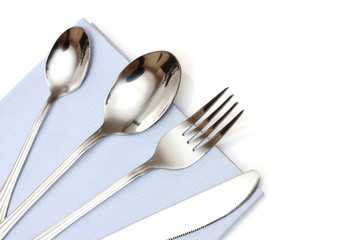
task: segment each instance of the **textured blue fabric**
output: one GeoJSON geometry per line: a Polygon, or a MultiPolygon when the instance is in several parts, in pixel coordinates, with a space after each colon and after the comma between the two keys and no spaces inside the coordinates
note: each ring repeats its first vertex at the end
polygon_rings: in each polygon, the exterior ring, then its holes
{"type": "MultiPolygon", "coordinates": [[[[101,125],[103,118],[103,102],[114,80],[130,60],[93,25],[82,19],[77,25],[83,27],[90,35],[92,47],[92,59],[86,80],[78,90],[58,100],[53,106],[40,131],[18,181],[9,210],[9,214],[33,192],[77,147],[101,125]]],[[[33,207],[8,234],[6,239],[28,239],[36,236],[74,211],[125,174],[150,158],[161,136],[187,118],[173,105],[160,121],[147,131],[136,135],[128,136],[113,135],[103,140],[87,152],[33,207]]],[[[100,239],[128,225],[223,182],[242,173],[223,153],[214,147],[204,158],[189,168],[179,171],[158,170],[148,173],[119,192],[71,226],[57,237],[57,239],[100,239]]],[[[0,102],[0,184],[4,183],[14,163],[36,117],[49,95],[44,73],[44,59],[0,102]]],[[[248,207],[243,207],[225,219],[183,239],[219,239],[232,224],[248,207]]],[[[253,204],[262,194],[259,190],[247,205],[253,204]]]]}

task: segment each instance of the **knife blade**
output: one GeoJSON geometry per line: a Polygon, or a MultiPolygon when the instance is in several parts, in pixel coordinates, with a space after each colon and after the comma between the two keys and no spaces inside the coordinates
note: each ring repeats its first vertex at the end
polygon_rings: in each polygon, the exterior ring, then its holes
{"type": "Polygon", "coordinates": [[[260,181],[260,176],[257,171],[251,170],[240,175],[228,181],[177,204],[157,213],[135,223],[102,239],[105,240],[123,240],[121,239],[132,240],[144,239],[151,240],[172,240],[194,232],[210,225],[229,215],[245,203],[253,194],[257,188],[260,181]]]}

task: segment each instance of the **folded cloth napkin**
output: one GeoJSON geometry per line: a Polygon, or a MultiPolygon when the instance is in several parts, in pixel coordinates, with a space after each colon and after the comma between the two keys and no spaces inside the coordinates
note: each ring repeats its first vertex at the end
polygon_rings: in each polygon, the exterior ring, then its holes
{"type": "MultiPolygon", "coordinates": [[[[129,61],[127,57],[92,24],[83,19],[77,25],[83,27],[89,34],[92,46],[92,59],[86,79],[78,90],[58,100],[52,108],[39,133],[16,186],[9,209],[9,214],[32,193],[76,148],[103,123],[103,103],[113,82],[129,61]]],[[[87,152],[31,209],[8,234],[6,239],[28,239],[36,236],[71,213],[127,173],[151,157],[160,138],[167,132],[187,118],[173,105],[159,122],[145,132],[136,135],[126,136],[113,135],[103,140],[87,152]]],[[[161,170],[152,171],[126,187],[58,235],[57,239],[100,239],[133,223],[234,177],[242,173],[240,169],[217,148],[213,148],[206,156],[189,168],[177,171],[161,170]]],[[[17,157],[29,131],[49,94],[44,74],[44,59],[0,102],[0,184],[4,183],[17,157]]],[[[229,228],[262,194],[259,189],[248,203],[224,219],[199,231],[184,237],[181,239],[220,239],[229,228]]],[[[204,103],[198,103],[199,108],[204,103]]]]}

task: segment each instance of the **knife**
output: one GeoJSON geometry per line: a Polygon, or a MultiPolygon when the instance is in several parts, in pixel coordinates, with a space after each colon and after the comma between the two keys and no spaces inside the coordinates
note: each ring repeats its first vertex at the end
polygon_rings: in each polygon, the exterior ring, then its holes
{"type": "Polygon", "coordinates": [[[102,239],[105,240],[123,240],[121,239],[132,240],[144,239],[151,240],[172,240],[194,232],[210,225],[218,221],[232,213],[245,203],[253,194],[257,188],[260,181],[260,176],[257,171],[251,170],[240,175],[228,181],[186,200],[168,208],[129,226],[102,239]]]}

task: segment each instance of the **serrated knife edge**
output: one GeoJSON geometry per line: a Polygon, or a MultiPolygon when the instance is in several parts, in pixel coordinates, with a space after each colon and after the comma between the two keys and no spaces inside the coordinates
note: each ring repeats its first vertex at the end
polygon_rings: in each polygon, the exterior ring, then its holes
{"type": "Polygon", "coordinates": [[[259,175],[255,170],[251,170],[210,189],[190,198],[152,215],[108,236],[102,240],[134,240],[147,238],[147,240],[172,239],[176,239],[197,231],[206,227],[220,220],[229,215],[247,202],[257,189],[260,179],[259,175]]]}
{"type": "Polygon", "coordinates": [[[250,199],[255,192],[258,187],[258,186],[260,182],[260,177],[254,186],[254,188],[244,200],[238,205],[229,212],[222,216],[207,224],[198,228],[176,236],[168,239],[166,240],[174,240],[178,238],[182,237],[197,231],[209,226],[219,221],[228,216],[232,213],[238,209],[250,199]]]}

